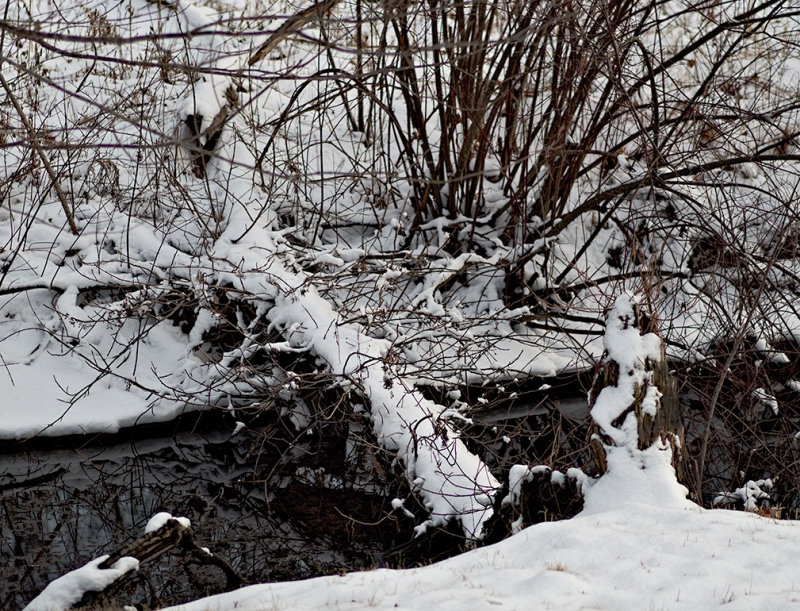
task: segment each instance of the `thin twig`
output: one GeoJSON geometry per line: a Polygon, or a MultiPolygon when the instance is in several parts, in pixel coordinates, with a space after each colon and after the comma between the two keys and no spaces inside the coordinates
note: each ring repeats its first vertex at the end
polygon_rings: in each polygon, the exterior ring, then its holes
{"type": "Polygon", "coordinates": [[[76,224],[65,194],[60,185],[57,174],[53,168],[47,155],[38,143],[36,133],[20,104],[1,72],[0,70],[0,83],[6,92],[19,117],[30,137],[30,144],[41,160],[51,180],[59,200],[65,213],[71,232],[76,236],[81,235],[76,224]]]}

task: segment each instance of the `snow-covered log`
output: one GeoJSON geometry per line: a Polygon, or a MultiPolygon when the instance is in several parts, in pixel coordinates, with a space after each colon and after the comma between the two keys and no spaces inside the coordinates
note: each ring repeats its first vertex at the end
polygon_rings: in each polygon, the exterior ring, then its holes
{"type": "Polygon", "coordinates": [[[53,581],[32,601],[25,607],[25,611],[59,611],[67,609],[100,609],[115,606],[112,602],[113,591],[123,586],[139,569],[142,564],[155,560],[170,550],[178,548],[182,553],[201,558],[204,564],[213,565],[221,569],[227,578],[228,590],[241,586],[241,580],[225,561],[199,546],[193,540],[190,521],[183,517],[174,517],[166,512],[160,512],[152,517],[145,528],[144,536],[112,554],[101,556],[53,581]]]}
{"type": "Polygon", "coordinates": [[[273,324],[281,328],[292,345],[306,347],[323,360],[331,372],[355,385],[369,402],[374,430],[381,446],[397,455],[414,490],[419,491],[431,516],[415,529],[419,535],[428,528],[444,525],[452,518],[457,518],[469,538],[481,538],[484,523],[492,514],[492,495],[500,486],[483,462],[467,449],[456,430],[440,417],[445,408],[423,397],[421,393],[395,374],[390,363],[391,343],[385,340],[373,339],[342,323],[332,307],[311,289],[304,294],[280,295],[269,317],[273,324]]]}
{"type": "Polygon", "coordinates": [[[45,590],[25,607],[24,611],[58,611],[72,608],[79,603],[87,593],[99,593],[130,574],[138,570],[139,562],[136,558],[125,556],[108,566],[107,562],[110,556],[104,555],[93,560],[81,567],[49,583],[45,590]]]}
{"type": "Polygon", "coordinates": [[[394,359],[401,359],[390,341],[371,337],[343,321],[329,302],[319,295],[306,274],[289,270],[277,255],[265,260],[260,254],[269,243],[274,252],[280,250],[276,236],[266,231],[253,230],[234,244],[226,235],[238,235],[240,229],[232,223],[216,245],[215,259],[238,263],[225,273],[218,272],[217,282],[230,282],[245,292],[273,300],[274,306],[265,314],[271,326],[279,330],[293,349],[306,351],[320,359],[326,369],[359,392],[369,404],[374,432],[381,446],[397,456],[413,489],[421,496],[431,516],[415,529],[418,534],[456,518],[468,538],[481,538],[485,521],[492,515],[493,494],[501,487],[483,462],[466,447],[456,430],[442,417],[444,407],[424,397],[411,382],[398,374],[394,359]]]}

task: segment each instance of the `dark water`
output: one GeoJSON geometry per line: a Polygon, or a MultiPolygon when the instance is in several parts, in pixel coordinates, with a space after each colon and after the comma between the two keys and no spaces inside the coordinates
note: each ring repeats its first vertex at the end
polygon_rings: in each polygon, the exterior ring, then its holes
{"type": "MultiPolygon", "coordinates": [[[[404,479],[388,457],[376,449],[368,421],[345,406],[342,397],[321,394],[314,402],[315,417],[299,423],[280,416],[280,408],[228,413],[222,409],[187,415],[170,424],[140,426],[112,435],[53,439],[37,438],[25,443],[0,443],[0,609],[21,608],[54,579],[100,555],[113,552],[138,539],[150,517],[161,510],[191,519],[195,541],[226,561],[246,584],[288,580],[383,566],[413,566],[458,552],[464,539],[443,533],[424,542],[413,538],[414,522],[390,506],[394,497],[410,498],[404,479]],[[247,426],[237,433],[236,421],[245,421],[247,426]]],[[[478,406],[475,425],[463,431],[480,445],[475,448],[499,475],[516,462],[534,463],[552,457],[553,443],[563,443],[558,404],[542,405],[544,394],[536,391],[508,401],[509,392],[494,392],[490,407],[464,391],[469,404],[478,406]]],[[[134,585],[120,594],[119,602],[155,606],[182,602],[225,590],[229,585],[222,575],[206,568],[191,567],[176,551],[142,567],[134,585]]],[[[558,392],[583,402],[583,412],[569,417],[585,418],[585,394],[571,377],[558,392]]],[[[409,499],[405,507],[425,517],[425,511],[409,499]]]]}
{"type": "MultiPolygon", "coordinates": [[[[392,514],[390,503],[397,493],[368,458],[370,450],[357,425],[332,421],[300,433],[280,419],[251,418],[250,426],[233,436],[233,419],[213,413],[187,418],[167,426],[153,427],[93,439],[52,440],[38,439],[26,444],[2,444],[0,455],[0,609],[22,608],[51,580],[101,554],[111,552],[140,537],[148,518],[160,510],[191,519],[196,542],[226,560],[246,583],[293,579],[374,567],[390,562],[393,548],[408,541],[411,529],[392,514]]],[[[143,566],[136,584],[125,592],[125,601],[151,605],[177,603],[225,589],[227,583],[212,571],[192,569],[175,553],[143,566]]]]}

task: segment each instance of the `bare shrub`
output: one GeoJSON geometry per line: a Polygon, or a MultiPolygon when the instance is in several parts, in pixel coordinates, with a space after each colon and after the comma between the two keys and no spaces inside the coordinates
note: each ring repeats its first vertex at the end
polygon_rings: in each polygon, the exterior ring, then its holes
{"type": "MultiPolygon", "coordinates": [[[[468,420],[504,398],[465,391],[466,401],[450,393],[458,386],[507,383],[516,388],[562,373],[588,372],[602,354],[603,312],[623,288],[645,294],[646,316],[659,324],[687,400],[687,480],[697,499],[778,470],[790,489],[796,414],[779,406],[795,399],[797,248],[798,125],[797,84],[786,79],[798,14],[790,0],[722,0],[695,5],[636,0],[501,2],[364,3],[357,1],[207,17],[170,3],[152,3],[137,16],[93,5],[62,14],[49,5],[8,8],[2,22],[3,87],[11,106],[3,106],[3,234],[0,293],[16,333],[40,326],[66,355],[83,361],[95,377],[69,389],[75,404],[107,378],[145,399],[151,412],[165,405],[235,407],[257,403],[271,393],[296,400],[320,382],[314,367],[333,368],[311,332],[320,312],[281,326],[274,321],[276,303],[318,294],[335,314],[336,327],[385,347],[373,353],[357,349],[330,381],[369,399],[364,372],[381,370],[386,388],[400,389],[436,411],[422,419],[435,432],[413,443],[462,442],[501,479],[513,459],[566,464],[586,460],[588,424],[549,408],[532,436],[530,421],[507,425],[529,439],[501,445],[491,428],[468,420]],[[181,346],[178,366],[165,372],[139,354],[150,336],[162,330],[181,346]],[[61,80],[49,73],[49,60],[75,61],[80,70],[61,80]],[[158,26],[143,34],[138,19],[158,26]],[[34,316],[19,304],[30,297],[34,316]]],[[[419,421],[403,424],[416,435],[419,421]]],[[[421,497],[438,491],[418,486],[421,497]]]]}

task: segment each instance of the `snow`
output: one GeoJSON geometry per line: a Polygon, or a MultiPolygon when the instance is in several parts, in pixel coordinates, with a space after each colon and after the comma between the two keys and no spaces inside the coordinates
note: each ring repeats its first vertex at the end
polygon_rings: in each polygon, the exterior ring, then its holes
{"type": "Polygon", "coordinates": [[[403,499],[396,498],[392,500],[391,505],[394,510],[402,511],[405,516],[414,519],[414,514],[404,507],[405,500],[403,499]]]}
{"type": "Polygon", "coordinates": [[[765,507],[769,506],[768,504],[771,499],[769,492],[773,487],[772,479],[768,478],[755,481],[751,480],[747,482],[744,486],[738,488],[732,492],[724,492],[715,497],[713,501],[713,505],[726,505],[736,501],[741,502],[745,511],[757,511],[760,503],[766,502],[765,507]]]}
{"type": "Polygon", "coordinates": [[[759,402],[769,408],[775,416],[779,415],[779,405],[777,399],[763,388],[759,387],[754,390],[752,394],[759,402]]]}
{"type": "MultiPolygon", "coordinates": [[[[137,382],[146,387],[152,380],[154,386],[163,388],[156,376],[159,371],[170,371],[183,357],[184,345],[178,343],[176,329],[169,324],[162,323],[150,329],[147,340],[140,343],[139,362],[120,363],[117,372],[120,377],[107,377],[98,381],[98,371],[87,364],[78,351],[66,350],[40,329],[32,328],[18,330],[0,339],[0,352],[3,356],[3,365],[0,369],[0,390],[4,399],[0,403],[0,419],[3,423],[0,438],[27,438],[38,434],[51,435],[87,434],[100,432],[113,433],[124,427],[140,423],[170,420],[183,411],[182,405],[166,402],[155,405],[147,396],[130,391],[130,385],[121,378],[126,372],[137,371],[137,382]],[[18,409],[25,405],[32,409],[18,409]]],[[[110,336],[102,342],[108,346],[115,340],[110,336]]]]}
{"type": "Polygon", "coordinates": [[[636,416],[632,411],[628,413],[619,427],[613,424],[633,403],[638,389],[645,385],[645,395],[642,401],[642,411],[654,417],[661,393],[652,382],[652,373],[647,371],[645,366],[648,360],[657,362],[662,358],[661,339],[653,333],[641,334],[635,323],[633,307],[639,298],[626,293],[619,296],[607,317],[606,332],[604,336],[604,344],[609,360],[614,361],[619,367],[617,385],[603,387],[591,411],[592,417],[604,433],[617,445],[634,448],[638,440],[636,416]]]}
{"type": "Polygon", "coordinates": [[[171,520],[176,520],[184,528],[191,528],[191,523],[189,519],[184,517],[173,517],[169,512],[159,512],[152,516],[145,526],[145,535],[159,530],[171,520]]]}
{"type": "Polygon", "coordinates": [[[174,607],[183,611],[207,611],[273,609],[552,609],[557,610],[602,609],[617,611],[621,609],[754,609],[775,610],[800,609],[800,576],[796,571],[800,533],[799,522],[777,521],[752,514],[720,510],[704,510],[690,504],[681,507],[629,501],[647,490],[635,486],[624,502],[597,511],[586,511],[570,520],[533,525],[506,540],[427,567],[403,570],[379,570],[296,582],[258,585],[174,607]]]}
{"type": "MultiPolygon", "coordinates": [[[[10,143],[0,151],[9,179],[0,213],[0,397],[0,439],[119,431],[120,427],[171,419],[185,410],[232,405],[231,395],[249,401],[274,379],[239,365],[258,352],[300,352],[363,400],[379,444],[394,455],[430,514],[416,528],[417,535],[456,520],[469,539],[480,539],[501,481],[461,438],[452,421],[468,418],[425,397],[420,385],[484,384],[588,369],[604,354],[620,366],[618,385],[602,389],[590,413],[604,435],[608,472],[596,482],[575,468],[568,471],[585,493],[585,511],[574,520],[533,526],[504,542],[428,567],[404,572],[380,571],[292,584],[258,586],[185,606],[189,608],[445,607],[680,608],[796,606],[798,524],[696,508],[674,478],[669,445],[660,443],[638,450],[634,413],[624,414],[643,385],[642,413],[656,415],[661,398],[646,365],[664,357],[659,336],[639,333],[633,322],[634,288],[659,295],[656,307],[674,357],[700,361],[705,350],[740,328],[755,338],[755,350],[774,365],[786,365],[790,359],[771,345],[800,335],[800,318],[794,306],[797,263],[789,259],[776,266],[768,245],[792,235],[796,219],[784,203],[793,200],[797,182],[787,171],[742,164],[735,175],[744,183],[703,189],[700,175],[673,198],[683,225],[678,232],[655,211],[655,193],[631,195],[607,226],[584,214],[556,236],[516,241],[488,221],[508,201],[500,189],[486,185],[486,215],[429,218],[408,245],[410,179],[376,166],[376,159],[402,159],[408,154],[387,141],[384,151],[342,128],[338,106],[282,117],[290,96],[297,108],[320,97],[325,83],[298,90],[324,62],[312,35],[266,60],[254,79],[219,73],[243,69],[249,50],[263,38],[263,6],[249,2],[118,3],[66,2],[53,13],[49,2],[34,0],[23,7],[54,31],[74,33],[58,43],[93,56],[67,59],[26,39],[2,67],[15,87],[31,72],[32,99],[24,99],[38,128],[57,144],[50,151],[70,196],[81,236],[64,232],[64,210],[39,174],[10,176],[25,158],[26,148],[10,143]],[[223,132],[206,181],[195,180],[171,147],[189,115],[203,115],[202,130],[227,103],[225,92],[241,83],[242,105],[223,132]],[[769,284],[760,303],[752,304],[749,285],[689,264],[704,231],[738,245],[741,265],[769,284]],[[257,312],[253,321],[236,320],[243,340],[215,359],[203,352],[204,338],[223,323],[213,299],[231,288],[257,312]],[[575,286],[570,303],[544,302],[546,325],[534,306],[506,304],[504,263],[522,260],[528,290],[575,286]],[[80,46],[90,29],[82,15],[95,6],[127,45],[80,46]],[[626,245],[621,227],[643,227],[642,253],[612,270],[607,261],[611,247],[626,245]],[[198,69],[160,75],[146,64],[161,56],[198,69]],[[144,62],[138,72],[90,59],[99,56],[144,62]],[[176,301],[190,311],[188,330],[166,312],[176,301]],[[445,244],[469,235],[472,251],[451,255],[445,244]],[[599,340],[600,315],[620,292],[606,320],[606,336],[599,340]],[[284,227],[276,220],[289,209],[298,227],[284,227]],[[261,175],[253,151],[270,151],[261,175]],[[264,129],[280,116],[275,145],[264,129]],[[267,346],[258,324],[281,337],[267,346]],[[253,21],[250,32],[224,31],[253,21]],[[582,320],[561,319],[562,307],[582,320]],[[658,276],[658,291],[645,285],[658,276]],[[169,165],[169,181],[158,172],[169,165]]],[[[30,608],[59,607],[135,567],[130,558],[101,571],[98,559],[52,583],[30,608]]],[[[664,75],[677,108],[703,77],[699,54],[664,75]]],[[[620,175],[608,180],[635,181],[651,169],[614,143],[633,126],[613,124],[604,146],[619,153],[620,175]]],[[[757,480],[721,497],[755,508],[770,480],[757,480]]],[[[685,30],[665,33],[664,44],[685,47],[697,34],[698,11],[686,11],[685,30]]],[[[542,467],[517,466],[509,474],[509,503],[542,467]]],[[[777,418],[787,412],[765,384],[750,394],[777,418]]],[[[351,55],[334,40],[325,46],[333,64],[350,70],[351,55]]],[[[576,206],[598,187],[590,171],[569,197],[576,206]]],[[[797,59],[776,60],[787,84],[797,84],[797,59]]],[[[765,110],[751,91],[735,101],[755,117],[765,110]]],[[[677,146],[667,166],[707,154],[677,146]]],[[[312,414],[299,400],[290,417],[304,427],[312,414]]],[[[404,116],[404,101],[384,86],[391,111],[404,116]]],[[[151,533],[173,517],[160,512],[145,527],[151,533]]],[[[758,129],[739,143],[744,151],[763,134],[758,129]]],[[[2,116],[11,133],[21,132],[14,116],[2,116]]],[[[530,229],[545,226],[542,219],[530,218],[530,229]]],[[[392,508],[410,513],[398,498],[392,508]]],[[[285,396],[294,396],[289,373],[285,396]]]]}
{"type": "Polygon", "coordinates": [[[98,566],[109,557],[105,555],[93,560],[81,567],[64,575],[50,583],[38,596],[25,607],[25,611],[60,611],[68,608],[80,601],[84,593],[92,591],[101,591],[126,573],[138,570],[140,561],[131,557],[122,557],[110,567],[104,570],[98,566]]]}
{"type": "Polygon", "coordinates": [[[686,498],[687,490],[676,481],[674,470],[671,465],[671,451],[668,445],[657,442],[652,447],[642,451],[626,447],[606,447],[608,471],[599,479],[584,486],[584,513],[597,513],[612,509],[622,504],[632,505],[641,504],[679,509],[684,509],[692,505],[686,498]]]}
{"type": "Polygon", "coordinates": [[[509,492],[507,497],[503,500],[503,504],[510,503],[514,505],[518,504],[521,493],[523,483],[533,481],[536,474],[545,473],[550,473],[550,468],[546,466],[540,465],[533,467],[529,467],[525,465],[513,465],[509,470],[508,476],[509,492]]]}

